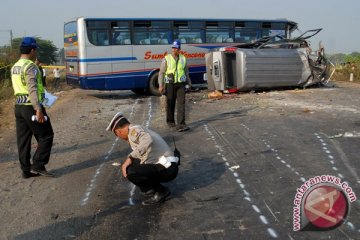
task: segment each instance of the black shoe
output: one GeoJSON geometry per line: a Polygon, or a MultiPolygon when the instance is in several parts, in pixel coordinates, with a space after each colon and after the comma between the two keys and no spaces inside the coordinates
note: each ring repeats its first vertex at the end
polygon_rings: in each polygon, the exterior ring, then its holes
{"type": "Polygon", "coordinates": [[[167,187],[164,191],[160,192],[156,192],[153,197],[152,197],[149,199],[142,202],[143,205],[152,205],[164,202],[166,199],[170,194],[169,188],[168,190],[167,187]]]}
{"type": "Polygon", "coordinates": [[[156,194],[156,190],[155,189],[151,189],[145,192],[142,192],[142,195],[148,197],[150,197],[154,196],[155,192],[156,194]]]}
{"type": "Polygon", "coordinates": [[[177,131],[180,132],[186,131],[190,129],[190,128],[185,125],[181,125],[177,127],[177,131]]]}
{"type": "Polygon", "coordinates": [[[31,172],[37,174],[41,175],[42,176],[50,177],[54,177],[54,174],[53,174],[49,172],[45,169],[40,170],[34,169],[32,169],[31,172]]]}
{"type": "Polygon", "coordinates": [[[30,171],[23,171],[22,174],[22,178],[27,179],[27,178],[36,177],[40,175],[38,174],[33,173],[30,171]]]}

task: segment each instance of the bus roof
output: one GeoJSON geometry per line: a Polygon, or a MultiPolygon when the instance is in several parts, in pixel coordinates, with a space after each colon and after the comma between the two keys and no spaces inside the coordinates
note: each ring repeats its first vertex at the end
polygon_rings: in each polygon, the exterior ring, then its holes
{"type": "Polygon", "coordinates": [[[290,29],[291,31],[296,29],[298,24],[296,22],[289,20],[285,18],[271,19],[249,19],[241,18],[237,19],[231,18],[227,19],[227,18],[220,19],[220,18],[171,18],[131,18],[127,17],[125,18],[113,17],[115,18],[107,17],[89,17],[82,16],[74,19],[72,21],[79,19],[90,20],[94,20],[115,21],[125,20],[130,21],[241,21],[262,22],[271,22],[288,23],[291,27],[290,29]]]}

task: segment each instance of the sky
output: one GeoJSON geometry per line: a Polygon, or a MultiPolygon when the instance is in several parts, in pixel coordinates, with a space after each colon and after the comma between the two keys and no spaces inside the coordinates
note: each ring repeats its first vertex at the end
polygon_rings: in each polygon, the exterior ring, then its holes
{"type": "Polygon", "coordinates": [[[63,26],[65,22],[80,16],[103,17],[132,17],[145,18],[149,17],[164,18],[202,18],[209,19],[214,18],[227,19],[273,19],[284,18],[297,22],[300,30],[293,34],[298,35],[307,30],[317,28],[324,28],[319,34],[310,39],[312,48],[316,50],[320,39],[324,45],[328,54],[341,53],[349,54],[353,52],[360,52],[360,33],[359,29],[360,17],[360,0],[354,0],[273,0],[192,0],[102,0],[98,1],[80,0],[34,0],[30,1],[20,0],[1,0],[0,17],[0,46],[10,43],[10,29],[14,38],[28,36],[33,36],[52,41],[56,47],[63,48],[63,26]]]}

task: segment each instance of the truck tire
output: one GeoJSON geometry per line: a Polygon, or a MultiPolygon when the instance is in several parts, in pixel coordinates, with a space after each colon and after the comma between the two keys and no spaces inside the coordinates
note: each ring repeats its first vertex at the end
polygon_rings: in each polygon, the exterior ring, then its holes
{"type": "Polygon", "coordinates": [[[149,81],[149,87],[148,89],[150,94],[157,96],[160,96],[161,95],[158,88],[159,88],[158,81],[158,77],[159,73],[157,72],[156,72],[152,74],[149,81]]]}

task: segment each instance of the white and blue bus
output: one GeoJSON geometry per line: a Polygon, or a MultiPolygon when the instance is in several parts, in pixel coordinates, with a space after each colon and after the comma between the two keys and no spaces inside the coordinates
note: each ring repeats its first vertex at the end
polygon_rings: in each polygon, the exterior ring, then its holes
{"type": "Polygon", "coordinates": [[[171,53],[170,45],[176,38],[182,42],[182,53],[187,57],[190,76],[194,84],[199,83],[204,83],[203,75],[206,71],[204,56],[209,49],[227,46],[231,46],[241,43],[247,43],[260,38],[280,34],[286,38],[290,37],[291,32],[297,28],[297,23],[285,19],[265,20],[230,19],[156,19],[102,18],[80,17],[64,24],[64,44],[66,68],[66,79],[68,84],[75,84],[84,89],[111,90],[132,90],[136,92],[143,92],[147,91],[152,94],[157,95],[158,91],[157,77],[161,61],[167,53],[171,53]]]}

